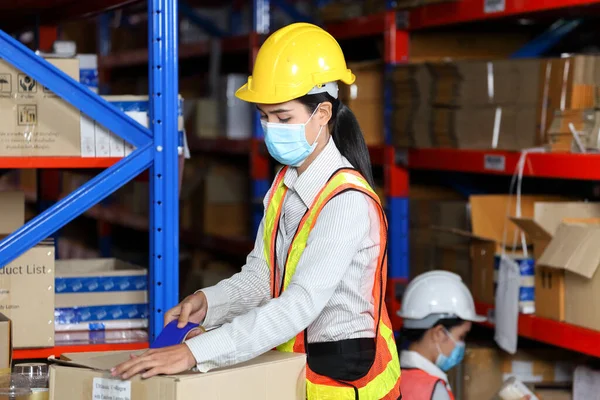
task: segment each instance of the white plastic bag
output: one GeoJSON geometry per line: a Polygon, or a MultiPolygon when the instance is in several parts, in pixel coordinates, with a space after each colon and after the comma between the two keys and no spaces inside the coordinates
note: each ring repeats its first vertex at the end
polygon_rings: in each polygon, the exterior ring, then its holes
{"type": "Polygon", "coordinates": [[[495,303],[495,318],[496,322],[495,333],[495,340],[499,347],[511,354],[515,354],[517,349],[518,337],[519,294],[520,282],[520,273],[518,264],[506,254],[502,254],[500,262],[500,266],[498,274],[498,285],[496,290],[495,303]]]}

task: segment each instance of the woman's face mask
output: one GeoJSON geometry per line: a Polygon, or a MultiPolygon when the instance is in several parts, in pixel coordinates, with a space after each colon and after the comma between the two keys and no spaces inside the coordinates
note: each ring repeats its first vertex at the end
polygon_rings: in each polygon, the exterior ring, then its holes
{"type": "Polygon", "coordinates": [[[323,129],[321,125],[318,133],[312,144],[307,141],[306,132],[306,127],[319,108],[319,104],[305,123],[293,124],[286,123],[270,122],[263,120],[261,122],[267,148],[271,156],[280,163],[286,165],[296,167],[300,167],[315,149],[317,145],[318,139],[323,129]]]}
{"type": "Polygon", "coordinates": [[[461,341],[457,341],[453,338],[451,333],[447,330],[444,330],[448,336],[452,341],[454,343],[454,347],[449,356],[447,356],[442,352],[440,347],[437,342],[436,344],[438,351],[438,356],[436,361],[436,365],[444,371],[447,371],[459,364],[463,359],[465,351],[465,343],[461,341]]]}

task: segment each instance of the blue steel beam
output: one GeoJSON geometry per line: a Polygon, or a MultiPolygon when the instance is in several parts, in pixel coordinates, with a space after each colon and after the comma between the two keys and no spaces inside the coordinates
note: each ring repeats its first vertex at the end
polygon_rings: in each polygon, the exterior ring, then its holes
{"type": "Polygon", "coordinates": [[[150,173],[151,209],[150,299],[151,303],[150,335],[152,341],[162,330],[164,312],[179,302],[179,234],[178,185],[178,148],[179,144],[178,123],[178,0],[149,0],[149,12],[149,60],[151,124],[154,136],[155,161],[150,173]]]}
{"type": "Polygon", "coordinates": [[[24,72],[78,109],[83,112],[94,120],[101,121],[105,127],[137,147],[143,147],[151,142],[151,132],[94,93],[36,54],[4,32],[0,30],[0,58],[6,60],[20,70],[24,72]]]}
{"type": "Polygon", "coordinates": [[[583,20],[574,20],[570,21],[564,20],[559,20],[550,26],[550,28],[515,52],[509,58],[530,58],[541,57],[550,49],[554,46],[568,34],[582,24],[583,20]]]}
{"type": "Polygon", "coordinates": [[[138,175],[152,164],[154,150],[151,145],[147,145],[135,151],[129,156],[108,169],[102,172],[48,209],[11,234],[0,243],[0,267],[4,266],[81,214],[138,175]]]}

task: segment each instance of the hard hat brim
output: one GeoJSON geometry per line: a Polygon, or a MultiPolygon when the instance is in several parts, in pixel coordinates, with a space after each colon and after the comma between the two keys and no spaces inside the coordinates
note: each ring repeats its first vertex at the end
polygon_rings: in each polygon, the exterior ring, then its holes
{"type": "MultiPolygon", "coordinates": [[[[312,85],[304,94],[304,90],[296,96],[290,98],[289,95],[283,96],[278,96],[271,94],[266,95],[249,90],[247,82],[235,92],[235,96],[239,99],[246,102],[257,104],[275,104],[284,103],[306,95],[313,87],[312,85]]],[[[349,69],[346,74],[340,81],[348,85],[354,84],[356,77],[349,69]]]]}

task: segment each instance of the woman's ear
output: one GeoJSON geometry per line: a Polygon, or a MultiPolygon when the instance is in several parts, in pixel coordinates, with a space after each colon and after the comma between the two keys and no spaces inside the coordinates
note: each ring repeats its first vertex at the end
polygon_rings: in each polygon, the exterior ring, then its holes
{"type": "Polygon", "coordinates": [[[437,343],[442,343],[447,337],[444,327],[441,325],[436,325],[436,326],[432,328],[432,336],[436,344],[437,343]]]}
{"type": "Polygon", "coordinates": [[[328,125],[331,119],[332,115],[332,104],[329,102],[323,102],[319,107],[316,116],[317,121],[321,127],[322,126],[328,125]]]}

